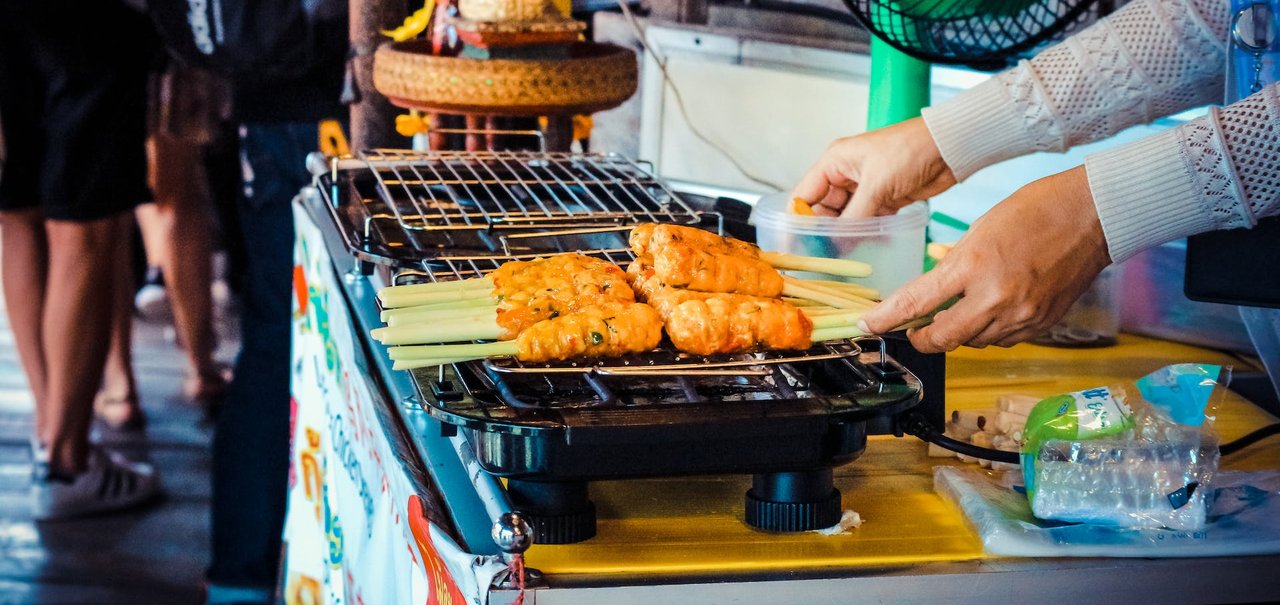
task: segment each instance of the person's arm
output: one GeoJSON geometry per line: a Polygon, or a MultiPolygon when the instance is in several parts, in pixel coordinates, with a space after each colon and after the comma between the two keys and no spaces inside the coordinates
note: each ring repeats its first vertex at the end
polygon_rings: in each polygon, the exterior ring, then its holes
{"type": "Polygon", "coordinates": [[[1247,98],[1224,108],[1211,108],[1207,115],[1157,135],[1086,157],[1085,163],[1090,187],[1112,262],[1121,262],[1141,250],[1196,233],[1214,230],[1252,227],[1259,218],[1280,214],[1280,84],[1272,84],[1247,98]]]}
{"type": "Polygon", "coordinates": [[[934,270],[911,282],[863,316],[863,330],[881,333],[927,313],[954,297],[962,297],[954,306],[937,314],[932,325],[910,332],[912,343],[923,352],[951,350],[959,346],[1009,345],[1038,335],[1059,319],[1107,263],[1123,261],[1138,251],[1182,237],[1211,230],[1250,227],[1263,217],[1280,215],[1280,84],[1273,84],[1250,97],[1172,130],[1086,158],[1086,165],[1030,183],[981,217],[934,270]]]}
{"type": "Polygon", "coordinates": [[[1039,151],[1063,151],[1076,145],[1105,138],[1125,128],[1183,110],[1221,101],[1229,11],[1227,0],[1135,0],[1114,13],[1056,45],[977,86],[924,111],[923,117],[944,159],[959,182],[980,169],[1003,160],[1039,151]]]}

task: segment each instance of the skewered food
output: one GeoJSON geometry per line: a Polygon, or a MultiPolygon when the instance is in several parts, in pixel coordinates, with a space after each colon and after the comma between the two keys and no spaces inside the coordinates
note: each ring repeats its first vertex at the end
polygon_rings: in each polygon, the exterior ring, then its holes
{"type": "Polygon", "coordinates": [[[784,286],[783,279],[776,269],[760,259],[738,254],[727,254],[708,252],[683,241],[672,241],[653,251],[652,261],[654,269],[664,283],[671,286],[706,292],[735,293],[768,297],[772,298],[781,295],[784,286]]]}
{"type": "Polygon", "coordinates": [[[727,238],[696,228],[676,225],[642,224],[633,229],[629,242],[637,257],[653,257],[656,262],[660,255],[673,244],[689,246],[711,255],[727,255],[760,260],[773,268],[816,272],[849,277],[868,277],[873,270],[867,264],[851,260],[808,257],[782,253],[762,251],[754,245],[731,238],[727,238]]]}
{"type": "Polygon", "coordinates": [[[845,328],[846,333],[861,315],[861,311],[845,311],[841,313],[811,317],[802,309],[777,299],[737,294],[699,292],[668,287],[657,277],[657,272],[642,259],[635,262],[628,268],[628,277],[639,299],[652,305],[665,322],[666,332],[673,345],[681,351],[702,355],[740,352],[759,349],[778,350],[806,350],[812,343],[815,323],[827,328],[845,328]]]}
{"type": "Polygon", "coordinates": [[[613,302],[587,308],[538,323],[518,335],[515,340],[480,344],[404,346],[390,348],[389,353],[397,370],[495,356],[512,355],[525,362],[560,361],[575,358],[613,357],[652,350],[660,342],[662,334],[662,320],[654,309],[647,304],[613,302]]]}
{"type": "Polygon", "coordinates": [[[609,262],[579,254],[564,254],[531,261],[513,261],[504,264],[484,279],[390,287],[379,293],[384,305],[392,307],[443,295],[455,295],[463,298],[386,310],[382,316],[390,328],[375,330],[373,335],[385,344],[415,344],[461,340],[490,339],[510,340],[538,322],[606,302],[634,302],[634,296],[621,269],[609,262]]]}

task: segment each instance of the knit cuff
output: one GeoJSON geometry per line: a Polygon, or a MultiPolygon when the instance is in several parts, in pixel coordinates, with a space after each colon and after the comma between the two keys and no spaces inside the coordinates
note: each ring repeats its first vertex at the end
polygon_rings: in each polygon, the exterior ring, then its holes
{"type": "Polygon", "coordinates": [[[1116,263],[1122,262],[1142,250],[1183,237],[1214,229],[1213,219],[1204,209],[1200,190],[1183,152],[1178,129],[1171,129],[1138,141],[1086,156],[1085,165],[1091,190],[1112,261],[1116,263]]]}
{"type": "Polygon", "coordinates": [[[1030,152],[1033,148],[1032,141],[1027,135],[1024,117],[1018,113],[1003,84],[993,77],[937,105],[923,109],[922,116],[944,160],[958,181],[962,181],[982,168],[1030,152]]]}

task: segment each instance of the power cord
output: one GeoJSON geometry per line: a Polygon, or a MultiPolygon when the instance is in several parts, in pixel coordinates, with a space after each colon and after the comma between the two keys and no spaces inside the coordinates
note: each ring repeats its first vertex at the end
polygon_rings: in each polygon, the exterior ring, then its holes
{"type": "Polygon", "coordinates": [[[719,153],[734,166],[737,171],[746,178],[760,185],[775,191],[780,191],[788,189],[766,179],[754,175],[745,168],[728,150],[705,134],[695,126],[688,113],[683,97],[670,76],[667,69],[667,59],[654,51],[648,43],[644,28],[638,21],[625,0],[618,0],[619,6],[645,52],[653,57],[655,62],[662,74],[665,84],[670,87],[674,97],[679,111],[690,131],[697,138],[719,153]]]}
{"type": "Polygon", "coordinates": [[[943,448],[966,456],[1010,464],[1020,464],[1020,455],[1016,452],[1010,452],[977,446],[947,437],[922,415],[914,411],[903,413],[898,419],[900,428],[907,434],[912,435],[943,448]]]}
{"type": "MultiPolygon", "coordinates": [[[[899,425],[903,432],[948,450],[971,457],[1013,464],[1020,464],[1020,457],[1018,453],[999,450],[977,446],[947,437],[919,413],[912,411],[899,416],[899,425]]],[[[1219,447],[1220,455],[1225,456],[1234,454],[1245,448],[1266,438],[1280,434],[1280,423],[1275,423],[1260,428],[1219,447]]]]}
{"type": "Polygon", "coordinates": [[[1220,454],[1224,456],[1233,454],[1248,446],[1268,437],[1280,434],[1280,422],[1263,427],[1233,441],[1219,446],[1220,454]]]}

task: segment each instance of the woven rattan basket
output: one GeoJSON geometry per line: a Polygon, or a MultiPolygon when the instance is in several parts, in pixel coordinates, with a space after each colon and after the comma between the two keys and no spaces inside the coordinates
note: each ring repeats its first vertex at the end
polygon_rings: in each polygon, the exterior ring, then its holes
{"type": "Polygon", "coordinates": [[[431,55],[429,42],[417,40],[383,45],[374,56],[374,86],[398,106],[439,112],[536,116],[541,115],[590,113],[617,106],[634,94],[637,87],[637,63],[633,51],[611,45],[583,42],[571,44],[569,58],[561,60],[474,59],[431,55]]]}

